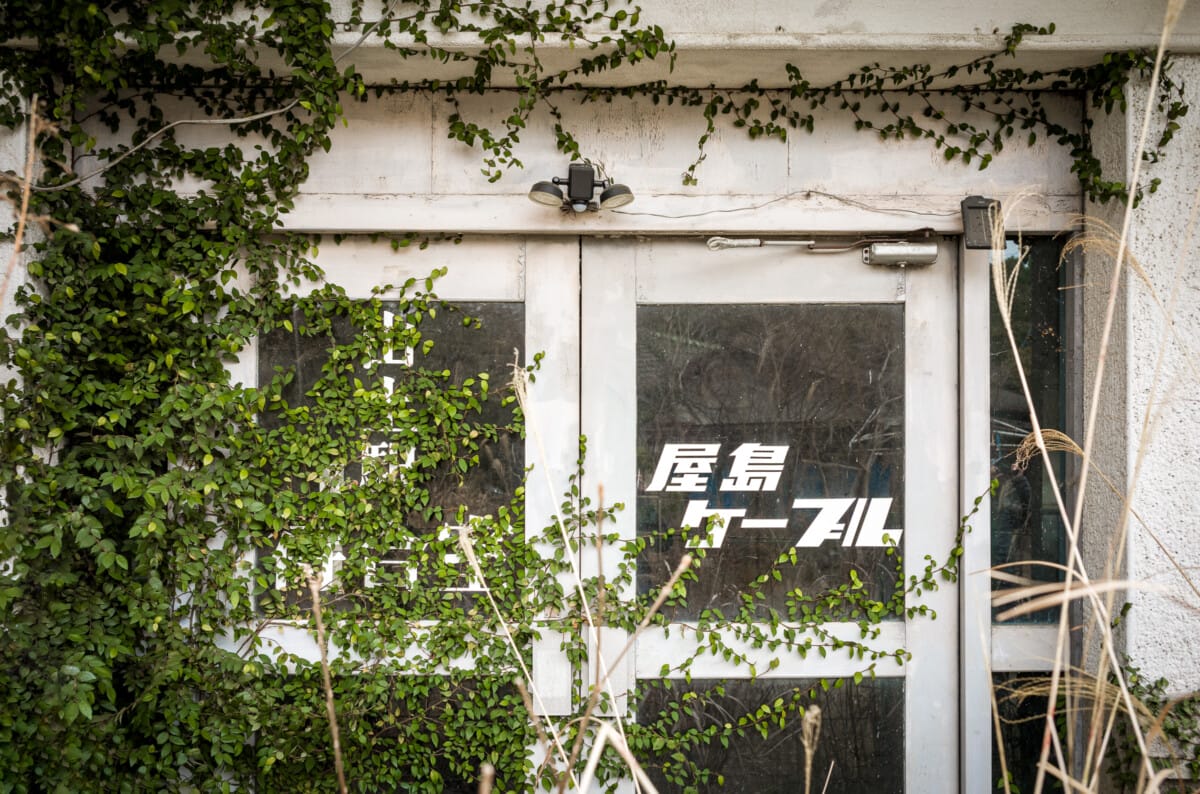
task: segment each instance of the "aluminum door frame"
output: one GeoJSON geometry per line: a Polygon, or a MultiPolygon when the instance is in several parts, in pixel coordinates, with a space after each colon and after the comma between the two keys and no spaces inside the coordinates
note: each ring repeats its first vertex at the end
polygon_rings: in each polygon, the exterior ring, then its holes
{"type": "MultiPolygon", "coordinates": [[[[858,247],[842,253],[814,253],[801,248],[763,247],[708,251],[702,238],[588,239],[581,245],[581,429],[590,441],[583,492],[594,496],[603,485],[606,502],[628,505],[607,529],[627,541],[636,537],[636,309],[641,303],[905,303],[905,576],[921,573],[927,554],[941,561],[951,547],[959,519],[957,245],[942,239],[937,263],[929,267],[889,269],[863,265],[858,247]]],[[[889,637],[913,652],[912,660],[892,674],[905,676],[905,791],[953,793],[959,786],[959,598],[956,586],[944,582],[937,591],[923,595],[921,601],[937,612],[937,619],[920,618],[884,629],[889,637]]],[[[639,673],[658,669],[645,653],[677,653],[679,648],[648,639],[607,672],[618,692],[631,692],[639,673]]],[[[827,659],[784,663],[759,677],[807,677],[838,674],[840,668],[827,659]]],[[[606,628],[601,634],[602,650],[591,657],[606,668],[628,639],[624,633],[606,628]]],[[[613,548],[607,560],[584,555],[585,576],[589,565],[615,566],[620,552],[613,548]]],[[[722,666],[715,662],[692,675],[722,674],[722,666]]]]}

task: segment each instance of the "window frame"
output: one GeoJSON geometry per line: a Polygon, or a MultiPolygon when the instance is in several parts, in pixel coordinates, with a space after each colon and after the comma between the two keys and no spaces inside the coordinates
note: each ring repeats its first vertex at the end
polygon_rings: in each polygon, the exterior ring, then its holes
{"type": "MultiPolygon", "coordinates": [[[[993,713],[993,673],[1042,674],[1053,670],[1060,626],[1058,621],[1047,624],[1005,624],[992,621],[991,580],[987,573],[992,564],[991,498],[988,492],[991,476],[991,427],[990,324],[992,293],[991,250],[969,250],[960,244],[959,299],[960,335],[960,508],[963,516],[971,515],[972,531],[964,539],[960,641],[962,737],[962,790],[981,791],[993,789],[999,771],[992,768],[992,750],[995,743],[993,713]]],[[[1070,285],[1082,285],[1081,259],[1075,251],[1065,256],[1060,265],[1066,269],[1062,294],[1065,346],[1063,431],[1074,437],[1080,425],[1082,369],[1082,294],[1070,285]]],[[[1078,459],[1068,454],[1063,481],[1068,505],[1073,504],[1070,484],[1078,479],[1078,459]]],[[[1079,656],[1078,639],[1073,633],[1066,646],[1067,663],[1079,656]]],[[[1028,233],[1014,236],[1049,238],[1053,233],[1028,233]]],[[[1073,618],[1079,607],[1076,603],[1068,616],[1073,618]]]]}

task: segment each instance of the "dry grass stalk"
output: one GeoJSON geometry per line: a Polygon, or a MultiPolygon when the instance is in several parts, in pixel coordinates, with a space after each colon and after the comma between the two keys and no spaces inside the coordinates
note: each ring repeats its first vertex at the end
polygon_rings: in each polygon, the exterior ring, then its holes
{"type": "MultiPolygon", "coordinates": [[[[1000,315],[1006,332],[1024,397],[1029,408],[1033,441],[1042,459],[1068,540],[1068,561],[1062,586],[1064,592],[1071,591],[1077,578],[1086,588],[1081,591],[1086,595],[1099,623],[1106,626],[1110,623],[1106,606],[1094,590],[1086,587],[1090,581],[1080,549],[1077,531],[1078,513],[1069,516],[1063,497],[1063,490],[1057,479],[1046,442],[1045,435],[1035,408],[1027,376],[1021,359],[1012,324],[1012,308],[1023,252],[1010,271],[1005,264],[1002,227],[998,223],[994,236],[997,245],[993,250],[993,280],[1000,315]]],[[[1048,703],[1045,731],[1048,741],[1044,741],[1035,784],[1035,793],[1043,789],[1050,750],[1054,752],[1056,766],[1066,777],[1070,777],[1062,739],[1055,728],[1057,697],[1051,697],[1048,703]]],[[[1060,619],[1050,685],[1056,693],[1067,648],[1068,624],[1068,610],[1063,610],[1060,619]]],[[[1102,644],[1102,651],[1114,670],[1120,668],[1113,645],[1110,641],[1102,644]]],[[[1068,721],[1067,746],[1074,746],[1074,725],[1068,721]]],[[[1145,741],[1136,725],[1133,733],[1144,753],[1145,741]]],[[[1085,451],[1083,469],[1085,473],[1090,455],[1085,451]]],[[[1069,712],[1072,708],[1069,695],[1066,704],[1069,712]]],[[[1130,697],[1126,689],[1124,694],[1128,704],[1130,697]]],[[[1114,303],[1110,295],[1110,309],[1114,303]]],[[[1081,477],[1081,488],[1086,487],[1081,477]]]]}
{"type": "MultiPolygon", "coordinates": [[[[1029,409],[1034,438],[1039,453],[1047,464],[1045,468],[1069,542],[1069,562],[1073,565],[1065,571],[1068,587],[1074,571],[1074,564],[1078,563],[1082,577],[1086,576],[1071,518],[1068,514],[1054,469],[1050,462],[1042,428],[1036,410],[1014,333],[1012,321],[1012,309],[1020,266],[1025,255],[1023,251],[1011,270],[1007,269],[1005,261],[1005,224],[1002,218],[995,218],[993,228],[992,275],[998,310],[1006,333],[1025,401],[1029,409]]],[[[1043,769],[1046,765],[1049,752],[1053,748],[1059,767],[1066,769],[1066,761],[1060,737],[1054,727],[1055,700],[1051,699],[1046,717],[1048,742],[1044,742],[1035,791],[1040,793],[1044,778],[1043,769]]],[[[1064,615],[1059,626],[1053,676],[1057,675],[1066,647],[1067,628],[1064,615]]],[[[1016,202],[1010,202],[1006,212],[1010,215],[1016,202]]],[[[1068,744],[1074,743],[1069,734],[1068,744]]]]}
{"type": "MultiPolygon", "coordinates": [[[[1060,686],[1060,693],[1071,696],[1077,705],[1071,714],[1075,716],[1106,715],[1106,734],[1111,734],[1111,729],[1116,717],[1124,712],[1121,689],[1112,679],[1105,680],[1077,667],[1064,671],[1060,686]]],[[[1039,716],[1012,718],[1000,717],[998,703],[1003,702],[1019,702],[1029,699],[1043,699],[1049,696],[1051,690],[1048,677],[1031,675],[1002,685],[992,692],[995,712],[995,731],[1000,735],[1001,723],[1012,725],[1043,719],[1039,716]]],[[[1147,742],[1164,740],[1164,723],[1178,705],[1199,694],[1192,693],[1169,701],[1157,714],[1141,699],[1133,698],[1134,710],[1132,719],[1144,728],[1147,742]]],[[[1172,765],[1168,772],[1181,781],[1188,778],[1174,746],[1164,742],[1160,747],[1171,760],[1172,765]]],[[[1143,768],[1135,791],[1147,794],[1150,783],[1143,768]]],[[[1098,770],[1094,770],[1087,784],[1088,790],[1096,790],[1100,783],[1098,770]]],[[[1106,735],[1099,745],[1106,746],[1110,735],[1106,735]]],[[[1003,760],[1003,744],[999,749],[1003,760]]]]}
{"type": "Polygon", "coordinates": [[[480,768],[480,781],[478,789],[478,794],[491,794],[494,783],[495,775],[495,766],[485,761],[480,768]]]}
{"type": "MultiPolygon", "coordinates": [[[[1128,265],[1141,280],[1150,283],[1145,270],[1127,254],[1133,201],[1142,165],[1140,154],[1144,148],[1154,97],[1149,90],[1137,149],[1131,157],[1134,163],[1129,200],[1125,208],[1120,233],[1103,238],[1086,236],[1078,245],[1105,246],[1114,260],[1082,446],[1061,434],[1043,433],[1033,406],[1012,331],[1011,302],[1017,271],[1005,272],[1002,250],[994,250],[994,277],[999,306],[1030,411],[1033,431],[1023,446],[1020,465],[1027,464],[1035,449],[1042,458],[1060,510],[1069,543],[1068,561],[1063,582],[1043,598],[1060,606],[1078,594],[1086,595],[1093,611],[1087,629],[1100,632],[1099,668],[1094,675],[1080,680],[1064,668],[1069,611],[1061,609],[1056,652],[1047,688],[1046,737],[1038,764],[1034,792],[1042,792],[1047,774],[1059,780],[1068,791],[1094,791],[1099,784],[1101,762],[1112,735],[1119,709],[1136,716],[1137,710],[1117,662],[1110,620],[1115,592],[1129,588],[1130,583],[1112,581],[1091,584],[1079,548],[1078,528],[1087,488],[1105,367],[1108,360],[1119,287],[1123,284],[1123,270],[1128,265]],[[1067,764],[1054,719],[1060,693],[1064,699],[1068,715],[1082,713],[1078,703],[1089,701],[1090,728],[1086,731],[1085,754],[1076,778],[1067,764]],[[1051,449],[1078,455],[1083,460],[1073,513],[1067,516],[1049,455],[1051,449]],[[1111,669],[1116,692],[1107,681],[1111,669]],[[1054,764],[1048,757],[1054,751],[1054,764]]],[[[1129,515],[1133,513],[1130,493],[1122,498],[1122,508],[1105,579],[1116,580],[1114,562],[1121,559],[1129,515]]],[[[1140,750],[1142,781],[1157,789],[1141,719],[1131,719],[1131,732],[1140,750]]],[[[1155,85],[1160,74],[1165,46],[1182,3],[1174,0],[1169,5],[1149,85],[1155,85]]],[[[1153,412],[1148,406],[1139,443],[1133,482],[1137,480],[1149,437],[1153,412]]],[[[1155,381],[1157,386],[1164,349],[1172,331],[1167,330],[1161,343],[1155,381]]],[[[1067,746],[1074,749],[1073,720],[1068,720],[1067,746]]],[[[1176,292],[1165,309],[1168,330],[1176,292]]],[[[1190,239],[1196,213],[1195,205],[1188,233],[1190,239]]],[[[1194,373],[1196,368],[1189,355],[1188,364],[1194,373]]]]}
{"type": "Polygon", "coordinates": [[[996,615],[996,619],[1001,622],[1046,609],[1066,606],[1072,601],[1082,598],[1093,598],[1100,594],[1135,589],[1160,591],[1164,588],[1132,580],[1112,580],[1110,581],[1074,582],[1069,587],[1059,582],[1054,582],[1009,589],[997,592],[992,599],[994,607],[1018,601],[1023,601],[1018,606],[996,615]]]}
{"type": "MultiPolygon", "coordinates": [[[[1002,732],[1002,718],[1000,713],[998,700],[996,696],[996,687],[989,687],[990,704],[992,715],[993,740],[998,754],[1000,765],[1000,781],[1006,794],[1011,794],[1010,772],[1007,759],[1007,755],[1002,732]]],[[[988,674],[991,679],[990,668],[988,674]]]]}
{"type": "MultiPolygon", "coordinates": [[[[693,559],[692,554],[685,554],[651,606],[646,615],[615,659],[609,665],[610,670],[615,669],[634,645],[638,637],[649,625],[652,619],[674,588],[675,584],[692,563],[693,559]]],[[[607,682],[608,673],[605,673],[605,680],[597,680],[592,686],[587,706],[580,720],[580,726],[572,750],[569,767],[573,768],[581,752],[588,722],[599,702],[599,697],[603,687],[607,682]]],[[[560,783],[558,791],[562,794],[565,790],[565,778],[560,783]]]]}
{"type": "MultiPolygon", "coordinates": [[[[1140,527],[1160,549],[1179,575],[1181,579],[1197,597],[1200,604],[1200,588],[1141,515],[1132,505],[1132,500],[1120,491],[1113,480],[1092,460],[1091,465],[1094,472],[1104,482],[1111,492],[1121,500],[1140,527]]],[[[1065,452],[1081,457],[1083,450],[1067,435],[1058,430],[1044,429],[1043,435],[1046,448],[1052,452],[1065,452]]],[[[1014,466],[1023,469],[1027,467],[1031,459],[1038,454],[1036,439],[1032,433],[1022,440],[1016,452],[1014,466]]],[[[1113,554],[1123,554],[1123,544],[1114,542],[1113,554]]],[[[993,572],[993,578],[1001,578],[993,572]]],[[[1119,564],[1110,568],[1120,568],[1119,564]]]]}
{"type": "MultiPolygon", "coordinates": [[[[602,658],[602,623],[605,611],[605,579],[603,573],[603,534],[602,530],[605,514],[604,510],[603,485],[598,492],[597,529],[594,539],[598,568],[597,595],[597,609],[598,621],[594,627],[595,655],[602,658]]],[[[590,689],[587,703],[580,721],[567,765],[569,769],[573,769],[583,749],[588,723],[599,704],[603,686],[602,665],[598,663],[595,667],[595,679],[590,689]]],[[[565,773],[559,777],[558,794],[564,794],[567,780],[565,773]]],[[[617,704],[613,702],[614,712],[617,704]]]]}
{"type": "Polygon", "coordinates": [[[606,745],[610,745],[616,750],[631,772],[636,786],[641,787],[648,794],[658,794],[658,791],[630,750],[623,735],[617,732],[609,721],[601,721],[578,789],[581,794],[588,794],[595,772],[606,745]]]}
{"type": "MultiPolygon", "coordinates": [[[[1131,155],[1133,166],[1128,194],[1115,255],[1104,321],[1099,343],[1090,407],[1087,413],[1083,448],[1083,462],[1073,516],[1076,527],[1082,516],[1105,369],[1108,359],[1119,290],[1122,283],[1135,197],[1143,165],[1142,157],[1149,134],[1149,126],[1155,102],[1155,93],[1153,89],[1146,91],[1146,101],[1142,111],[1142,122],[1135,151],[1131,155]]],[[[1113,639],[1106,610],[1097,610],[1096,623],[1102,633],[1100,665],[1097,678],[1103,678],[1106,673],[1105,666],[1110,663],[1122,690],[1123,700],[1127,711],[1133,712],[1132,699],[1121,675],[1113,647],[1113,639]]],[[[1168,4],[1148,86],[1158,85],[1164,56],[1173,26],[1182,7],[1182,0],[1171,0],[1168,4]]],[[[1138,744],[1146,772],[1153,776],[1147,746],[1139,724],[1133,719],[1133,734],[1138,744]]],[[[1082,774],[1083,779],[1088,779],[1091,765],[1099,766],[1104,748],[1089,745],[1082,774]]],[[[1065,610],[1060,621],[1059,644],[1061,650],[1065,642],[1067,615],[1065,610]]],[[[1042,790],[1045,764],[1039,765],[1035,794],[1042,790]]],[[[1052,703],[1055,699],[1060,668],[1057,663],[1053,672],[1052,703]]],[[[1117,534],[1126,523],[1127,512],[1123,509],[1117,534]]],[[[1077,550],[1078,538],[1071,537],[1072,548],[1077,550]]],[[[1046,761],[1047,753],[1044,748],[1041,761],[1046,761]]],[[[1054,726],[1048,720],[1048,731],[1054,726]]],[[[1068,586],[1072,573],[1068,571],[1068,586]]]]}
{"type": "Polygon", "coordinates": [[[314,574],[310,566],[306,564],[303,567],[312,600],[312,610],[316,628],[327,716],[330,726],[336,776],[341,794],[347,794],[347,788],[338,726],[330,672],[320,598],[320,577],[314,574]]]}
{"type": "Polygon", "coordinates": [[[821,794],[826,794],[832,777],[832,773],[836,763],[836,760],[831,760],[823,786],[821,794]]]}
{"type": "Polygon", "coordinates": [[[819,739],[821,724],[821,708],[815,704],[808,707],[803,715],[801,737],[805,755],[805,794],[810,794],[811,790],[812,766],[819,739]]]}
{"type": "MultiPolygon", "coordinates": [[[[1069,541],[1068,562],[1064,583],[1058,587],[1059,593],[1043,595],[1043,606],[1056,602],[1060,606],[1078,595],[1085,595],[1091,604],[1098,629],[1105,635],[1100,645],[1102,671],[1120,669],[1109,627],[1113,593],[1128,587],[1110,584],[1098,588],[1091,585],[1079,548],[1079,540],[1076,532],[1091,456],[1087,449],[1093,439],[1097,403],[1094,398],[1089,414],[1087,439],[1083,449],[1061,433],[1045,433],[1039,424],[1012,331],[1011,310],[1018,268],[1007,270],[1003,263],[1003,252],[996,248],[993,272],[1001,317],[1005,325],[1030,413],[1033,430],[1023,446],[1018,466],[1027,465],[1035,450],[1043,458],[1069,541]],[[1073,516],[1068,516],[1049,456],[1051,448],[1079,455],[1083,461],[1080,491],[1073,516]],[[1083,587],[1072,584],[1077,578],[1083,587]],[[1105,593],[1107,598],[1100,600],[1099,593],[1105,593]]],[[[1049,699],[1046,733],[1049,741],[1044,744],[1034,791],[1040,791],[1044,783],[1049,751],[1053,750],[1059,774],[1054,777],[1070,777],[1061,740],[1053,723],[1057,697],[1049,699]]],[[[1083,765],[1082,780],[1097,779],[1099,762],[1115,721],[1115,713],[1096,715],[1105,725],[1103,730],[1098,730],[1096,724],[1088,732],[1089,739],[1083,765]]],[[[1052,690],[1056,691],[1066,649],[1068,612],[1063,609],[1052,677],[1052,690]]],[[[1146,771],[1150,770],[1145,741],[1139,725],[1135,724],[1132,732],[1138,744],[1146,771]]],[[[1123,680],[1118,677],[1126,710],[1132,712],[1131,697],[1123,680]]],[[[1001,617],[1010,617],[1037,608],[1027,605],[1010,611],[1001,617]]],[[[1115,294],[1110,291],[1107,316],[1110,321],[1115,302],[1115,294]]],[[[1073,724],[1068,722],[1068,747],[1074,747],[1073,724]]],[[[1121,525],[1124,529],[1129,502],[1126,498],[1121,525]]],[[[1071,693],[1066,692],[1067,710],[1072,712],[1071,693]]],[[[1124,240],[1117,245],[1118,254],[1124,256],[1124,240]]],[[[1106,343],[1112,327],[1109,321],[1104,331],[1106,343]]],[[[1105,344],[1101,345],[1101,357],[1105,356],[1105,344]]],[[[1097,376],[1097,386],[1103,376],[1101,371],[1097,376]]],[[[1117,550],[1110,558],[1119,556],[1121,550],[1117,550]]]]}
{"type": "MultiPolygon", "coordinates": [[[[589,759],[584,778],[576,788],[585,792],[589,783],[587,768],[593,773],[605,744],[611,744],[619,753],[633,775],[635,788],[643,789],[650,794],[656,794],[656,790],[629,751],[612,683],[612,673],[633,647],[639,635],[646,629],[681,577],[693,564],[693,555],[685,554],[622,649],[612,661],[606,661],[601,652],[601,629],[605,604],[603,565],[602,527],[606,514],[602,487],[598,494],[597,527],[594,540],[599,564],[597,607],[599,616],[593,613],[583,582],[583,578],[573,555],[567,555],[571,567],[572,583],[578,593],[585,625],[591,634],[596,662],[596,677],[589,691],[588,703],[579,721],[578,731],[558,787],[558,792],[564,792],[573,769],[582,751],[588,724],[599,705],[602,694],[607,692],[614,707],[611,722],[597,720],[600,725],[589,759]]],[[[514,351],[512,386],[525,416],[528,435],[534,442],[549,492],[558,492],[550,478],[548,459],[540,431],[537,414],[530,403],[528,393],[528,374],[519,364],[519,351],[514,351]]],[[[570,550],[571,542],[561,516],[556,510],[551,517],[565,547],[570,550]]],[[[532,681],[527,671],[523,671],[532,688],[532,681]]],[[[477,569],[476,574],[483,581],[482,571],[477,569]]],[[[468,556],[469,561],[474,559],[473,549],[468,556]]]]}
{"type": "MultiPolygon", "coordinates": [[[[1136,257],[1126,251],[1125,259],[1131,271],[1143,285],[1163,316],[1163,328],[1139,437],[1129,492],[1123,494],[1110,477],[1084,455],[1084,450],[1066,435],[1057,431],[1045,431],[1044,442],[1048,450],[1069,453],[1084,459],[1087,467],[1095,472],[1120,501],[1121,511],[1112,539],[1104,576],[1111,579],[1123,566],[1130,515],[1174,567],[1180,578],[1200,601],[1200,588],[1158,536],[1133,506],[1133,494],[1153,435],[1154,419],[1167,403],[1157,397],[1163,379],[1165,355],[1169,344],[1175,345],[1194,380],[1198,371],[1195,357],[1175,327],[1174,318],[1187,256],[1181,255],[1177,260],[1172,277],[1172,290],[1166,303],[1160,298],[1149,275],[1136,257]]],[[[1087,232],[1070,241],[1065,251],[1082,250],[1093,256],[1117,256],[1122,248],[1116,230],[1099,219],[1090,218],[1087,232]]],[[[1105,713],[1101,707],[1096,714],[1096,722],[1103,722],[1103,730],[1092,729],[1089,733],[1094,739],[1088,745],[1082,768],[1084,777],[1098,780],[1104,755],[1120,710],[1115,708],[1105,713]]],[[[1200,205],[1200,188],[1193,197],[1182,252],[1190,250],[1200,205]]],[[[1017,451],[1016,467],[1023,468],[1037,451],[1036,438],[1030,433],[1017,451]]],[[[1084,647],[1093,647],[1095,633],[1109,634],[1108,623],[1098,621],[1086,625],[1084,647]]],[[[1105,612],[1113,614],[1114,597],[1123,588],[1111,588],[1105,595],[1105,612]]],[[[1119,667],[1105,655],[1101,660],[1101,674],[1111,665],[1114,671],[1119,667]]],[[[1111,638],[1105,635],[1101,642],[1111,646],[1111,638]]],[[[1144,780],[1147,772],[1143,769],[1141,775],[1144,780]]]]}
{"type": "MultiPolygon", "coordinates": [[[[540,430],[537,414],[530,402],[528,392],[529,376],[527,371],[519,365],[520,355],[518,350],[514,350],[513,376],[511,385],[526,419],[526,429],[535,446],[548,493],[562,493],[551,480],[548,458],[540,430]]],[[[590,633],[594,648],[600,646],[600,635],[599,626],[592,611],[579,565],[574,555],[568,553],[566,556],[571,570],[572,584],[578,595],[585,625],[590,633]]],[[[602,655],[596,654],[597,664],[611,701],[616,705],[618,698],[611,684],[610,672],[602,655]]],[[[554,526],[557,530],[564,549],[570,550],[572,546],[565,524],[558,510],[554,509],[551,516],[554,526]]],[[[624,737],[624,726],[618,710],[614,709],[614,717],[617,731],[624,737]]]]}
{"type": "MultiPolygon", "coordinates": [[[[1119,686],[1110,680],[1101,680],[1077,666],[1063,671],[1059,692],[1069,692],[1082,702],[1087,701],[1098,694],[1095,700],[1079,707],[1078,713],[1086,714],[1090,708],[1097,704],[1108,706],[1120,706],[1121,692],[1119,686]]],[[[997,688],[1003,693],[999,698],[1000,702],[1021,701],[1028,699],[1045,699],[1051,692],[1049,679],[1044,676],[1034,675],[1014,680],[997,688]]],[[[1144,724],[1153,721],[1154,715],[1143,702],[1134,698],[1135,714],[1144,724]]],[[[1005,724],[1017,724],[1041,717],[1003,718],[1005,724]]]]}
{"type": "Polygon", "coordinates": [[[685,553],[667,581],[660,590],[658,595],[642,620],[621,651],[613,661],[612,666],[616,666],[632,648],[638,637],[649,625],[654,616],[674,589],[675,585],[681,577],[692,565],[694,558],[692,554],[685,553]]]}
{"type": "Polygon", "coordinates": [[[27,151],[24,169],[24,177],[21,187],[20,202],[17,212],[13,251],[7,265],[3,282],[0,286],[0,311],[4,306],[11,278],[23,250],[23,242],[29,214],[29,204],[36,158],[36,141],[41,128],[41,123],[37,113],[38,95],[34,94],[30,101],[30,111],[27,132],[27,151]]]}

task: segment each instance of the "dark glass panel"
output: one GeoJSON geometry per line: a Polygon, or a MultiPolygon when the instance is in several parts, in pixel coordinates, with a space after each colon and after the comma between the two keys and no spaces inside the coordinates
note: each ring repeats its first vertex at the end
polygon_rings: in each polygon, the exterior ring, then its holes
{"type": "Polygon", "coordinates": [[[818,680],[771,680],[642,682],[646,688],[638,709],[638,723],[685,745],[684,751],[691,764],[680,764],[668,749],[650,753],[643,763],[660,792],[679,792],[692,785],[697,792],[731,794],[792,794],[805,791],[806,761],[803,725],[803,713],[814,704],[820,707],[820,726],[811,767],[811,791],[829,794],[900,794],[904,791],[905,689],[903,678],[877,678],[823,690],[818,680]],[[772,712],[769,719],[762,717],[764,707],[772,712]],[[759,725],[766,727],[766,737],[759,731],[759,725]]]}
{"type": "MultiPolygon", "coordinates": [[[[1000,486],[991,503],[992,564],[1031,563],[1005,568],[1009,573],[1040,581],[1059,581],[1061,572],[1034,561],[1064,562],[1065,535],[1050,479],[1038,454],[1025,465],[1018,464],[1016,449],[1033,428],[1014,356],[993,294],[991,306],[991,444],[992,474],[1000,486]]],[[[1009,239],[1005,252],[1006,268],[1019,267],[1012,308],[1013,334],[1042,428],[1066,432],[1065,393],[1066,342],[1064,301],[1065,273],[1059,263],[1062,241],[1049,238],[1023,239],[1026,254],[1018,265],[1020,250],[1017,242],[1009,239]]],[[[1026,622],[1054,622],[1057,614],[1047,610],[1020,618],[1026,622]]],[[[1063,484],[1065,473],[1065,453],[1052,453],[1057,479],[1063,484]]]]}
{"type": "MultiPolygon", "coordinates": [[[[1014,792],[1033,792],[1046,724],[1048,679],[1045,674],[1031,673],[994,673],[992,678],[1001,731],[1000,742],[993,741],[992,769],[997,782],[997,790],[1004,790],[999,783],[1006,765],[1009,776],[1010,789],[1014,792]],[[1000,754],[1001,745],[1004,751],[1005,766],[1001,765],[1000,754]]],[[[1062,792],[1062,786],[1051,774],[1045,777],[1045,792],[1062,792]]]]}
{"type": "Polygon", "coordinates": [[[902,305],[811,305],[645,305],[637,311],[638,454],[638,533],[649,542],[639,565],[639,592],[657,592],[689,544],[669,529],[704,524],[701,512],[728,511],[724,528],[708,524],[712,537],[685,606],[668,609],[667,616],[677,620],[696,619],[704,609],[719,609],[729,618],[740,606],[749,586],[796,545],[796,562],[779,564],[780,579],[760,586],[766,596],[758,606],[786,611],[795,588],[811,595],[849,581],[853,571],[876,599],[890,596],[895,578],[895,558],[887,555],[882,534],[888,528],[893,542],[903,530],[904,341],[902,305]]]}
{"type": "MultiPolygon", "coordinates": [[[[423,340],[434,340],[430,350],[392,351],[375,364],[374,377],[385,383],[419,376],[418,370],[449,373],[441,382],[455,385],[486,372],[490,375],[490,396],[472,421],[504,426],[512,422],[512,406],[503,404],[516,350],[524,348],[525,307],[523,303],[464,302],[423,317],[419,326],[423,340]],[[482,325],[464,324],[464,318],[474,318],[482,325]]],[[[444,548],[444,561],[458,570],[457,580],[436,583],[441,590],[470,591],[478,589],[465,561],[460,560],[453,530],[438,528],[438,524],[453,523],[460,504],[476,515],[489,514],[509,504],[524,475],[524,444],[516,434],[503,432],[479,446],[480,463],[465,474],[448,464],[436,470],[422,485],[430,492],[430,504],[444,508],[443,521],[428,520],[416,513],[397,517],[412,534],[413,547],[392,549],[374,570],[375,582],[363,581],[369,586],[414,587],[420,578],[418,568],[407,561],[415,551],[444,548]]],[[[328,335],[303,334],[305,319],[299,311],[293,319],[293,331],[276,330],[259,341],[259,373],[263,381],[273,376],[276,368],[295,369],[295,378],[285,387],[284,396],[290,406],[316,407],[316,400],[307,395],[321,376],[333,346],[351,343],[356,331],[345,317],[334,318],[328,335]]],[[[405,449],[390,449],[391,462],[370,457],[389,449],[389,428],[372,428],[365,460],[349,464],[344,473],[347,480],[359,482],[372,475],[372,468],[381,469],[405,459],[405,449]]],[[[385,302],[380,306],[386,323],[398,304],[385,302]]],[[[278,417],[268,412],[261,419],[268,428],[278,423],[278,417]]],[[[308,603],[303,593],[288,593],[289,602],[308,603]]],[[[264,550],[259,560],[269,559],[271,553],[264,550]]]]}

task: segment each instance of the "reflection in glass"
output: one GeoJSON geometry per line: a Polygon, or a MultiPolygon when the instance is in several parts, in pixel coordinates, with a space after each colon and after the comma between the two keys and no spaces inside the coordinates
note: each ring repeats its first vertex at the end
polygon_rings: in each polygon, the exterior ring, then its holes
{"type": "MultiPolygon", "coordinates": [[[[505,385],[510,380],[515,351],[524,349],[525,306],[521,303],[477,302],[456,302],[457,312],[441,312],[434,318],[426,318],[421,325],[423,336],[435,340],[435,345],[427,354],[419,350],[414,352],[414,366],[432,370],[448,370],[450,383],[459,383],[485,372],[491,375],[491,398],[482,404],[479,421],[502,427],[512,422],[512,407],[503,403],[502,398],[511,394],[505,385]],[[463,324],[464,315],[481,320],[481,327],[468,327],[463,324]]],[[[462,484],[454,473],[447,471],[431,489],[431,502],[448,507],[467,504],[474,513],[494,513],[497,508],[508,504],[524,476],[524,446],[521,438],[503,433],[496,439],[480,447],[480,464],[468,473],[462,484]]]]}
{"type": "MultiPolygon", "coordinates": [[[[997,779],[1001,778],[1003,769],[1007,767],[1012,792],[1033,792],[1046,724],[1048,680],[1045,673],[993,673],[992,680],[1001,736],[999,742],[993,741],[992,768],[997,779]],[[1005,764],[1001,765],[1000,752],[1002,746],[1005,764]]],[[[1059,792],[1063,790],[1060,782],[1051,775],[1046,775],[1043,788],[1047,792],[1059,792]]]]}
{"type": "MultiPolygon", "coordinates": [[[[1038,561],[1063,562],[1065,534],[1051,485],[1040,456],[1035,455],[1026,467],[1017,464],[1016,448],[1033,429],[1013,354],[993,294],[991,306],[991,443],[992,475],[1000,486],[991,503],[992,565],[1038,561]]],[[[1041,426],[1066,432],[1065,369],[1066,359],[1064,289],[1064,270],[1059,265],[1062,241],[1050,238],[1023,239],[1027,254],[1018,266],[1018,242],[1009,239],[1005,252],[1006,268],[1019,267],[1012,312],[1013,333],[1041,426]]],[[[1035,563],[1006,568],[1008,573],[1042,581],[1057,581],[1061,574],[1055,569],[1035,563]]],[[[1058,619],[1053,611],[1047,610],[1020,618],[1027,622],[1052,622],[1058,619]]],[[[1057,479],[1063,484],[1065,475],[1065,453],[1052,453],[1057,479]]]]}
{"type": "Polygon", "coordinates": [[[688,588],[688,603],[665,611],[674,620],[696,619],[712,608],[731,618],[756,579],[778,567],[780,578],[756,585],[765,595],[754,608],[787,610],[789,593],[798,588],[808,595],[849,582],[853,571],[877,599],[890,595],[895,578],[895,558],[887,555],[881,531],[902,542],[903,514],[904,341],[902,305],[642,305],[637,314],[638,533],[648,542],[638,569],[639,593],[657,592],[690,543],[671,529],[702,524],[684,518],[724,510],[725,523],[708,521],[709,540],[690,540],[709,547],[688,588]],[[834,527],[818,545],[805,533],[819,523],[834,527]],[[795,564],[777,562],[798,544],[795,564]],[[831,500],[818,504],[795,507],[796,499],[831,500]]]}
{"type": "Polygon", "coordinates": [[[717,682],[709,680],[643,682],[646,689],[638,709],[638,722],[685,744],[689,764],[683,764],[664,751],[644,759],[644,765],[660,792],[679,792],[694,784],[696,791],[731,794],[792,794],[805,791],[805,751],[802,734],[803,712],[814,704],[821,708],[820,730],[812,766],[811,791],[832,794],[901,794],[904,789],[904,678],[877,678],[823,690],[818,680],[768,679],[717,682]],[[766,705],[773,718],[764,720],[758,711],[766,705]],[[759,726],[767,728],[767,737],[760,735],[759,726]]]}

